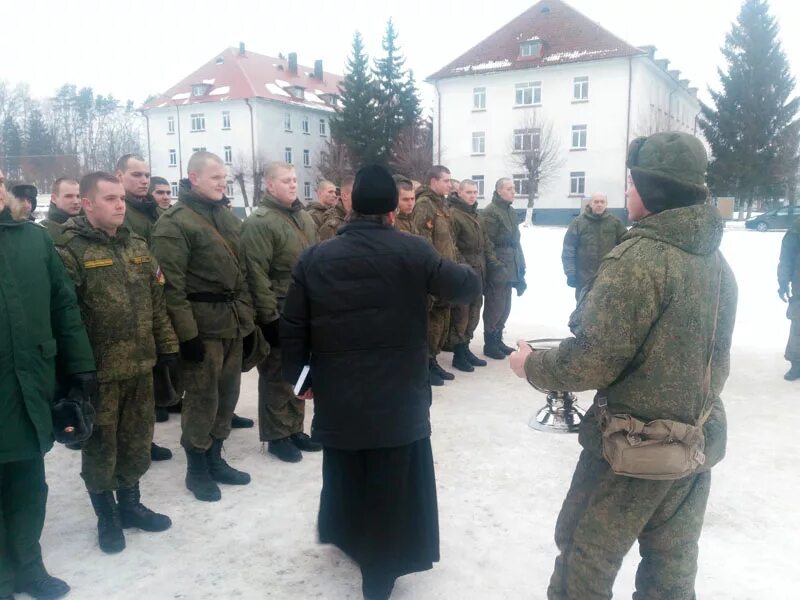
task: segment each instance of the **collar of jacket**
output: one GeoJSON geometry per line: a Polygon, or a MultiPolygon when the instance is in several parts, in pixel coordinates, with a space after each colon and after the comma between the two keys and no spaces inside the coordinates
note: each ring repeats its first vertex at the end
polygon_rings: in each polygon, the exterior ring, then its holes
{"type": "Polygon", "coordinates": [[[341,235],[349,231],[366,230],[385,230],[396,231],[393,227],[385,224],[370,220],[357,219],[346,223],[339,228],[337,235],[341,235]]]}
{"type": "Polygon", "coordinates": [[[130,231],[123,224],[118,228],[115,236],[110,236],[105,232],[92,226],[85,216],[76,216],[68,220],[64,225],[62,235],[70,233],[90,240],[94,242],[109,244],[126,243],[130,237],[130,231]]]}
{"type": "Polygon", "coordinates": [[[283,211],[289,213],[296,213],[302,210],[303,206],[299,199],[295,199],[291,205],[287,206],[267,192],[262,200],[261,205],[266,207],[283,211]]]}
{"type": "Polygon", "coordinates": [[[158,216],[157,212],[158,206],[153,196],[149,194],[141,198],[126,194],[125,199],[128,208],[131,208],[147,215],[156,220],[158,216]]]}
{"type": "Polygon", "coordinates": [[[190,189],[181,188],[179,195],[179,201],[184,203],[196,211],[205,214],[211,214],[216,210],[223,208],[227,211],[225,198],[218,201],[209,200],[201,196],[190,189]]]}
{"type": "Polygon", "coordinates": [[[715,251],[719,248],[724,231],[724,221],[715,207],[706,204],[670,209],[649,215],[634,225],[622,239],[626,240],[638,237],[653,239],[676,247],[688,253],[698,255],[708,255],[715,251]]]}
{"type": "Polygon", "coordinates": [[[429,186],[423,185],[418,188],[416,194],[416,198],[418,202],[421,197],[426,197],[430,199],[438,205],[443,205],[445,201],[445,197],[438,194],[433,191],[429,186]]]}
{"type": "Polygon", "coordinates": [[[52,221],[56,223],[63,224],[73,216],[58,208],[55,204],[50,203],[47,214],[47,218],[52,221]]]}
{"type": "Polygon", "coordinates": [[[593,211],[590,204],[587,204],[583,212],[584,216],[592,220],[598,221],[604,219],[610,214],[607,208],[601,215],[596,215],[593,211]]]}
{"type": "Polygon", "coordinates": [[[412,213],[403,213],[397,210],[396,215],[396,219],[410,222],[411,221],[412,213]]]}
{"type": "Polygon", "coordinates": [[[28,221],[22,220],[20,221],[13,219],[9,206],[5,206],[0,212],[0,226],[5,227],[11,227],[24,225],[23,224],[28,221]]]}
{"type": "Polygon", "coordinates": [[[502,199],[499,195],[497,191],[494,191],[492,198],[491,203],[494,204],[500,208],[507,211],[512,208],[514,202],[508,202],[502,199]]]}
{"type": "Polygon", "coordinates": [[[448,198],[451,207],[458,209],[466,213],[475,215],[477,212],[477,202],[471,205],[467,203],[458,196],[448,198]]]}

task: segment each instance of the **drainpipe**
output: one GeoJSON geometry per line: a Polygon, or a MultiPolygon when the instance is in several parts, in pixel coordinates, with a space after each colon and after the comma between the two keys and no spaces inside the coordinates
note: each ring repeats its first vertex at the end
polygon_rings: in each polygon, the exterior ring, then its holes
{"type": "Polygon", "coordinates": [[[149,116],[146,111],[142,111],[142,115],[143,115],[146,121],[147,148],[148,164],[152,164],[151,146],[150,133],[150,129],[149,116]]]}
{"type": "MultiPolygon", "coordinates": [[[[251,142],[251,156],[253,173],[255,176],[256,166],[256,156],[254,138],[254,116],[253,107],[250,102],[249,98],[245,98],[245,102],[249,108],[250,116],[251,142]]],[[[255,197],[256,182],[253,180],[253,190],[252,207],[260,200],[255,197]]],[[[245,207],[245,211],[247,211],[247,207],[245,207]]]]}
{"type": "MultiPolygon", "coordinates": [[[[630,144],[631,112],[632,82],[632,57],[630,55],[628,59],[629,64],[628,79],[627,104],[626,140],[625,149],[624,151],[627,158],[627,151],[630,144]]],[[[624,175],[623,179],[624,183],[624,207],[627,217],[627,167],[624,166],[624,175]]]]}
{"type": "Polygon", "coordinates": [[[437,130],[437,160],[435,161],[437,164],[441,164],[441,138],[442,134],[441,107],[441,95],[438,86],[439,82],[437,79],[434,85],[436,91],[437,99],[437,121],[438,125],[437,130]]]}
{"type": "Polygon", "coordinates": [[[181,179],[183,179],[183,173],[182,150],[181,134],[180,115],[179,104],[176,104],[177,124],[178,150],[179,177],[179,184],[181,179]]]}

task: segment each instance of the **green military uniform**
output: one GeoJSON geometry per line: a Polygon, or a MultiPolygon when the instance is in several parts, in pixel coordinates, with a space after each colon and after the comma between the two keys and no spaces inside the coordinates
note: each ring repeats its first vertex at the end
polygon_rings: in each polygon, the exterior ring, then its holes
{"type": "Polygon", "coordinates": [[[39,541],[44,522],[48,488],[45,481],[44,455],[53,445],[51,405],[56,398],[56,363],[61,376],[94,371],[95,365],[89,341],[81,320],[73,287],[45,229],[28,221],[14,221],[8,208],[0,210],[0,421],[3,425],[3,434],[0,438],[0,597],[12,595],[15,584],[35,580],[45,574],[39,541]]]}
{"type": "Polygon", "coordinates": [[[787,318],[791,320],[791,329],[785,352],[785,359],[791,363],[794,370],[796,365],[800,368],[800,219],[797,219],[787,232],[782,241],[780,257],[778,268],[778,279],[780,291],[787,295],[791,292],[787,314],[787,318]]]}
{"type": "Polygon", "coordinates": [[[485,334],[502,337],[502,332],[511,310],[511,290],[515,287],[520,294],[525,288],[525,259],[520,242],[520,234],[516,213],[511,203],[504,201],[495,190],[491,203],[481,211],[481,223],[488,238],[492,244],[495,255],[505,268],[494,271],[488,280],[485,292],[485,303],[483,316],[485,334]]]}
{"type": "Polygon", "coordinates": [[[319,202],[312,202],[304,207],[306,211],[312,218],[318,231],[324,223],[326,213],[331,207],[325,205],[319,202]]]}
{"type": "Polygon", "coordinates": [[[408,233],[413,235],[417,235],[418,233],[412,219],[412,214],[406,214],[398,211],[396,214],[395,225],[396,229],[402,232],[408,233]]]}
{"type": "MultiPolygon", "coordinates": [[[[416,203],[411,218],[414,227],[419,235],[428,239],[442,257],[457,262],[457,252],[452,234],[450,209],[447,205],[445,198],[435,193],[427,186],[420,186],[416,192],[416,203]]],[[[450,319],[450,306],[433,298],[432,306],[429,311],[428,338],[430,358],[435,359],[444,347],[449,333],[450,319]]]]}
{"type": "Polygon", "coordinates": [[[76,287],[82,317],[87,329],[97,363],[99,390],[97,399],[95,428],[91,437],[83,445],[82,476],[90,493],[98,493],[128,488],[136,484],[149,467],[153,427],[153,395],[151,371],[159,354],[174,354],[178,352],[178,342],[166,312],[163,293],[163,280],[144,240],[122,226],[113,237],[92,226],[85,217],[75,217],[66,223],[55,244],[76,287]]]}
{"type": "Polygon", "coordinates": [[[138,198],[127,194],[125,198],[126,206],[124,225],[129,231],[145,239],[149,247],[151,241],[152,231],[158,219],[165,211],[159,207],[151,193],[143,198],[138,198]]]}
{"type": "Polygon", "coordinates": [[[328,209],[323,216],[322,223],[318,228],[318,239],[321,241],[333,238],[336,234],[338,230],[345,222],[347,216],[347,212],[341,200],[338,200],[336,205],[328,209]]]}
{"type": "Polygon", "coordinates": [[[556,542],[560,552],[548,591],[548,599],[610,599],[615,576],[626,553],[637,539],[642,559],[637,574],[635,599],[693,600],[699,540],[710,483],[709,469],[723,458],[726,444],[726,418],[720,395],[729,373],[730,348],[737,302],[737,286],[732,272],[718,251],[725,225],[715,208],[702,203],[705,153],[699,141],[686,134],[667,133],[649,137],[640,152],[632,149],[629,165],[642,199],[651,213],[625,235],[622,243],[608,254],[570,319],[571,336],[555,350],[531,353],[525,364],[527,379],[546,389],[575,391],[604,389],[611,414],[629,414],[643,421],[666,419],[696,424],[706,403],[705,380],[713,340],[709,393],[711,413],[704,425],[706,462],[700,471],[678,480],[649,480],[616,475],[601,456],[601,438],[596,408],[590,409],[580,429],[580,442],[584,448],[556,526],[556,542]],[[657,190],[670,178],[676,191],[657,190]]]}
{"type": "MultiPolygon", "coordinates": [[[[242,242],[247,260],[248,276],[256,314],[256,321],[261,327],[275,322],[278,318],[291,281],[291,271],[303,250],[317,242],[316,228],[313,220],[297,200],[288,208],[267,193],[260,206],[243,222],[242,242]]],[[[280,348],[273,343],[269,356],[258,366],[259,376],[259,433],[261,441],[270,441],[282,439],[303,431],[305,405],[294,397],[292,386],[283,379],[280,348]]]]}
{"type": "Polygon", "coordinates": [[[232,416],[239,396],[243,350],[242,339],[254,329],[252,302],[246,279],[246,267],[240,248],[241,222],[220,202],[207,201],[189,189],[182,189],[178,202],[161,216],[152,233],[151,250],[159,263],[166,279],[165,294],[167,309],[179,340],[183,342],[199,337],[205,346],[205,360],[199,364],[180,359],[181,382],[185,392],[182,403],[182,446],[190,452],[203,453],[211,447],[213,439],[226,440],[230,433],[232,416]]]}
{"type": "Polygon", "coordinates": [[[480,312],[488,273],[504,268],[494,254],[493,247],[482,228],[478,215],[477,204],[469,205],[459,197],[449,199],[453,238],[461,261],[471,266],[480,275],[482,284],[481,292],[470,305],[452,305],[448,346],[453,347],[470,342],[480,319],[480,312]]]}
{"type": "Polygon", "coordinates": [[[595,275],[604,256],[618,244],[627,230],[621,221],[607,210],[600,215],[596,215],[592,210],[591,206],[587,205],[582,213],[571,222],[564,237],[562,253],[562,265],[569,285],[575,288],[577,297],[585,286],[595,275]]]}
{"type": "Polygon", "coordinates": [[[55,240],[60,233],[64,223],[71,218],[71,215],[60,209],[51,203],[48,209],[47,218],[41,221],[40,224],[45,227],[50,235],[51,239],[55,240]]]}

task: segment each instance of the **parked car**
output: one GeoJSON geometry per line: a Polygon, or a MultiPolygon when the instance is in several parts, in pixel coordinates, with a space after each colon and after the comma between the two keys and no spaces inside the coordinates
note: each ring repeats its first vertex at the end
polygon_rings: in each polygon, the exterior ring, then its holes
{"type": "Polygon", "coordinates": [[[752,229],[763,232],[770,230],[789,229],[792,224],[800,215],[800,207],[789,206],[769,211],[747,220],[744,225],[748,229],[752,229]]]}

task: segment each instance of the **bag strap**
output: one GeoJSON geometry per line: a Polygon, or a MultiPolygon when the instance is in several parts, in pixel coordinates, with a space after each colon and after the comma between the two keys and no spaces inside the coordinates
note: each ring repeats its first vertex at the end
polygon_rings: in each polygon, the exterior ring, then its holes
{"type": "Polygon", "coordinates": [[[200,214],[186,202],[185,207],[197,222],[201,224],[205,228],[211,231],[218,241],[221,242],[228,253],[238,264],[238,258],[229,244],[213,224],[200,214]]]}
{"type": "Polygon", "coordinates": [[[311,243],[302,227],[285,211],[280,210],[269,207],[267,209],[281,216],[285,220],[289,223],[298,231],[302,238],[304,242],[304,248],[310,247],[311,243]]]}
{"type": "Polygon", "coordinates": [[[721,296],[722,268],[719,251],[715,252],[716,263],[718,270],[718,283],[717,287],[716,300],[710,349],[708,362],[704,374],[703,388],[704,398],[701,413],[697,423],[697,427],[702,427],[710,415],[712,409],[713,403],[709,403],[712,393],[711,386],[711,370],[716,340],[717,326],[721,296]]]}

